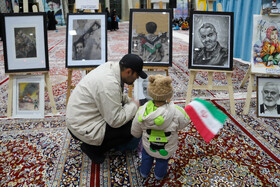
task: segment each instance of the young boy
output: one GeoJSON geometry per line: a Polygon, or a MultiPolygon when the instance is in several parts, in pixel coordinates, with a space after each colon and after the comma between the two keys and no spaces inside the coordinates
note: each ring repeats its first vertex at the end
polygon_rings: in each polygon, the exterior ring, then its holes
{"type": "Polygon", "coordinates": [[[143,150],[142,151],[142,159],[140,169],[141,176],[145,178],[148,176],[153,164],[154,159],[156,160],[155,167],[155,179],[160,180],[166,176],[168,167],[168,162],[170,158],[177,149],[178,135],[178,131],[186,127],[190,121],[189,117],[182,108],[169,101],[173,95],[172,78],[160,75],[151,75],[149,77],[148,94],[152,99],[141,107],[138,111],[132,123],[131,134],[137,138],[142,137],[143,150]]]}

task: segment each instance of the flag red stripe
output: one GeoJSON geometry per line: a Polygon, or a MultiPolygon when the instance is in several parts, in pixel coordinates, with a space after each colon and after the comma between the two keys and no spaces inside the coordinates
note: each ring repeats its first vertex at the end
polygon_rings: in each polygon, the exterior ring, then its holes
{"type": "Polygon", "coordinates": [[[199,133],[207,143],[209,143],[211,139],[216,135],[211,132],[200,118],[200,117],[194,109],[189,105],[188,104],[185,108],[186,113],[188,114],[199,133]]]}

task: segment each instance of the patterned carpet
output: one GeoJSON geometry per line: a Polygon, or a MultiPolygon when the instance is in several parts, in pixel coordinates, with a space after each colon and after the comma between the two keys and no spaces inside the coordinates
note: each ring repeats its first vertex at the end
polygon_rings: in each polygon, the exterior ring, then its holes
{"type": "MultiPolygon", "coordinates": [[[[279,119],[257,118],[255,113],[256,109],[255,92],[248,115],[241,115],[246,95],[246,88],[238,88],[249,66],[235,60],[232,78],[234,89],[235,104],[237,115],[232,117],[229,113],[229,118],[221,131],[209,144],[205,143],[192,124],[180,132],[180,139],[179,148],[170,160],[168,177],[159,182],[155,180],[152,172],[146,180],[142,179],[136,169],[140,163],[140,155],[138,151],[128,152],[109,152],[104,163],[100,165],[93,164],[80,150],[79,143],[71,138],[65,126],[65,111],[67,70],[65,66],[65,48],[66,42],[65,27],[59,27],[57,31],[48,31],[48,39],[51,82],[58,114],[52,116],[48,94],[45,94],[45,119],[40,120],[36,119],[31,120],[11,119],[6,119],[8,90],[8,77],[4,72],[3,44],[0,42],[0,164],[0,186],[54,186],[280,186],[280,145],[279,141],[280,137],[279,119]]],[[[188,83],[188,70],[187,66],[188,56],[188,43],[181,36],[188,37],[188,31],[173,31],[173,65],[169,70],[169,74],[172,78],[175,90],[174,101],[183,107],[188,83]]],[[[108,31],[108,61],[117,61],[128,52],[128,23],[123,21],[120,25],[120,30],[112,32],[108,31]]],[[[193,90],[192,98],[212,99],[215,104],[225,111],[229,111],[228,92],[200,90],[193,90]]],[[[220,85],[226,84],[225,74],[215,72],[213,82],[220,85]]],[[[207,84],[207,73],[203,72],[197,75],[196,84],[207,84]]],[[[74,71],[72,82],[76,85],[84,74],[84,71],[74,71]]]]}

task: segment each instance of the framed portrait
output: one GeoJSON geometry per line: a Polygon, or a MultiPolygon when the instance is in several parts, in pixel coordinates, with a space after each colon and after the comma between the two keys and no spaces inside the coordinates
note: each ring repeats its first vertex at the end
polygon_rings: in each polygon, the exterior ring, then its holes
{"type": "Polygon", "coordinates": [[[166,9],[130,9],[129,35],[129,53],[136,54],[142,58],[144,62],[144,66],[172,66],[172,24],[171,26],[172,18],[172,9],[164,10],[166,9]]]}
{"type": "Polygon", "coordinates": [[[24,13],[16,14],[3,14],[4,30],[3,44],[4,50],[4,57],[5,73],[21,72],[40,71],[49,71],[48,50],[48,45],[46,23],[46,13],[24,13]]]}
{"type": "Polygon", "coordinates": [[[192,11],[190,15],[190,33],[189,37],[190,41],[189,54],[189,61],[188,65],[189,69],[200,69],[221,70],[232,71],[233,67],[233,23],[233,13],[231,12],[192,11]]]}
{"type": "Polygon", "coordinates": [[[148,101],[152,99],[149,95],[148,97],[147,89],[149,81],[148,78],[151,75],[155,75],[160,74],[164,76],[166,76],[166,71],[145,71],[145,73],[149,76],[145,79],[143,79],[139,77],[134,83],[134,98],[138,100],[139,100],[140,104],[141,105],[145,104],[148,101]]]}
{"type": "Polygon", "coordinates": [[[50,12],[48,11],[52,12],[53,11],[58,25],[65,25],[64,14],[62,6],[63,6],[63,0],[42,0],[43,4],[43,5],[45,12],[50,12]]]}
{"type": "Polygon", "coordinates": [[[280,78],[276,77],[257,77],[257,116],[260,117],[267,117],[280,118],[280,78]]]}
{"type": "Polygon", "coordinates": [[[106,13],[81,13],[77,14],[67,14],[67,21],[66,46],[66,67],[69,68],[74,67],[78,68],[85,67],[95,67],[104,63],[107,61],[107,17],[106,13]]]}
{"type": "Polygon", "coordinates": [[[279,39],[280,23],[279,18],[280,20],[280,15],[275,16],[259,15],[254,15],[253,20],[253,33],[252,44],[251,67],[251,71],[255,73],[264,74],[275,74],[280,75],[280,44],[279,39]]]}
{"type": "Polygon", "coordinates": [[[280,0],[262,0],[262,10],[263,14],[279,14],[280,12],[280,0]]]}
{"type": "Polygon", "coordinates": [[[45,89],[44,80],[44,75],[29,75],[25,76],[14,76],[13,83],[13,118],[44,118],[44,87],[45,89]]]}

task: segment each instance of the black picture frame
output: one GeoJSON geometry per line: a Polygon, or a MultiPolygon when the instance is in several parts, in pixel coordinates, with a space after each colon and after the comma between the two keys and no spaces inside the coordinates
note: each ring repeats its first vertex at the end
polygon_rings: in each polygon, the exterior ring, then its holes
{"type": "Polygon", "coordinates": [[[48,46],[47,32],[46,19],[46,13],[23,13],[19,14],[9,13],[4,13],[2,17],[3,27],[3,39],[4,59],[5,73],[17,73],[24,72],[45,71],[49,71],[48,46]]]}
{"type": "Polygon", "coordinates": [[[189,61],[188,65],[189,69],[219,70],[228,71],[232,71],[233,67],[233,40],[234,30],[233,26],[234,24],[233,20],[234,18],[233,12],[227,12],[195,11],[191,11],[189,42],[189,61]],[[199,29],[203,26],[202,32],[205,32],[200,36],[199,29]],[[212,31],[216,29],[216,32],[212,31]]]}
{"type": "Polygon", "coordinates": [[[129,34],[129,41],[128,45],[129,53],[136,54],[142,58],[144,62],[144,66],[156,66],[165,67],[172,66],[172,19],[173,15],[172,13],[172,9],[130,9],[129,34]]]}
{"type": "Polygon", "coordinates": [[[72,13],[67,14],[66,47],[66,68],[79,68],[96,67],[106,62],[107,62],[107,13],[80,13],[78,14],[72,13]]]}
{"type": "Polygon", "coordinates": [[[258,117],[275,118],[280,118],[280,78],[278,77],[271,77],[257,76],[257,115],[258,117]],[[273,108],[273,112],[269,112],[269,107],[273,108]],[[264,106],[267,105],[268,107],[264,106]]]}

